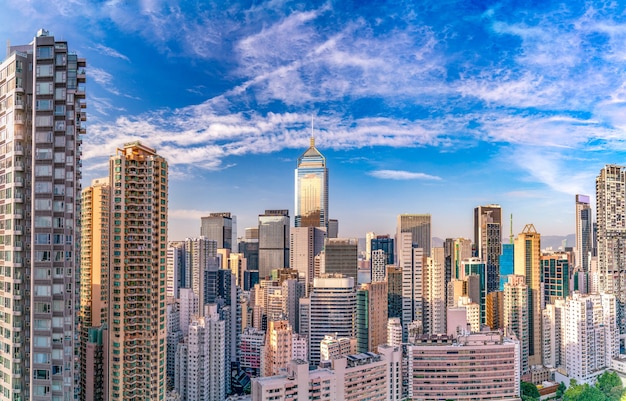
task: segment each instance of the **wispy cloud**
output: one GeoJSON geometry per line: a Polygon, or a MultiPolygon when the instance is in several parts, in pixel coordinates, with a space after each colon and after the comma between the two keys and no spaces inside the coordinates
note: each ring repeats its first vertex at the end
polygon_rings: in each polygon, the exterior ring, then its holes
{"type": "Polygon", "coordinates": [[[418,172],[414,172],[399,170],[376,170],[368,173],[370,175],[374,177],[382,179],[401,180],[432,180],[439,181],[443,178],[436,176],[418,172]]]}
{"type": "Polygon", "coordinates": [[[124,60],[130,62],[130,59],[125,55],[110,47],[108,47],[102,44],[96,44],[94,47],[97,51],[108,56],[124,60]]]}

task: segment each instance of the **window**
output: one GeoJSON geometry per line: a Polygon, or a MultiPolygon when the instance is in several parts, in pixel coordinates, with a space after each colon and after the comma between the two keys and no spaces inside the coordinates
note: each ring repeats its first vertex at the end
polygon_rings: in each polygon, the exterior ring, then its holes
{"type": "Polygon", "coordinates": [[[65,83],[66,81],[66,72],[64,71],[57,71],[55,74],[55,81],[61,83],[65,83]]]}
{"type": "Polygon", "coordinates": [[[66,124],[64,120],[56,120],[54,126],[55,131],[65,131],[66,124]]]}
{"type": "Polygon", "coordinates": [[[52,149],[40,148],[36,148],[35,151],[35,159],[38,160],[51,160],[52,158],[52,149]]]}
{"type": "Polygon", "coordinates": [[[35,126],[38,127],[51,127],[53,122],[53,117],[51,116],[36,116],[35,121],[35,126]]]}
{"type": "Polygon", "coordinates": [[[38,100],[36,100],[36,110],[39,111],[43,111],[52,110],[52,100],[42,99],[38,100]]]}
{"type": "Polygon", "coordinates": [[[55,100],[59,100],[61,101],[66,99],[66,89],[64,88],[56,88],[55,91],[55,100]]]}
{"type": "Polygon", "coordinates": [[[50,278],[50,269],[44,268],[35,268],[34,271],[35,269],[34,273],[35,279],[38,279],[45,280],[50,278]]]}
{"type": "Polygon", "coordinates": [[[39,95],[51,95],[53,90],[53,83],[51,82],[37,82],[36,85],[36,94],[39,95]]]}
{"type": "Polygon", "coordinates": [[[35,244],[40,245],[46,245],[50,244],[50,234],[46,234],[39,233],[35,234],[35,244]]]}
{"type": "Polygon", "coordinates": [[[48,165],[38,165],[36,166],[35,167],[35,175],[39,177],[44,176],[51,176],[52,174],[52,166],[48,165]]]}
{"type": "Polygon", "coordinates": [[[64,116],[66,111],[66,109],[65,105],[56,105],[55,108],[54,114],[57,116],[64,116]]]}
{"type": "Polygon", "coordinates": [[[37,65],[36,69],[36,73],[37,77],[49,77],[53,76],[53,65],[49,64],[47,65],[37,65]]]}
{"type": "Polygon", "coordinates": [[[52,142],[52,132],[36,132],[35,135],[35,141],[38,143],[48,143],[52,142]]]}
{"type": "Polygon", "coordinates": [[[58,53],[60,54],[56,54],[55,64],[58,66],[61,66],[66,65],[66,55],[63,53],[58,53]]]}
{"type": "Polygon", "coordinates": [[[53,47],[51,46],[41,46],[37,48],[37,59],[51,59],[53,56],[53,47]]]}
{"type": "Polygon", "coordinates": [[[35,227],[40,228],[47,228],[52,227],[52,217],[50,216],[35,216],[35,227]]]}
{"type": "Polygon", "coordinates": [[[50,261],[51,256],[50,251],[36,251],[35,254],[35,261],[38,262],[46,262],[50,261]]]}
{"type": "Polygon", "coordinates": [[[35,185],[35,193],[50,193],[52,190],[52,183],[50,182],[36,182],[35,185]]]}
{"type": "MultiPolygon", "coordinates": [[[[34,295],[37,296],[51,296],[51,287],[48,285],[35,285],[34,288],[34,295]]],[[[50,305],[48,302],[48,309],[46,313],[49,312],[50,305]]]]}

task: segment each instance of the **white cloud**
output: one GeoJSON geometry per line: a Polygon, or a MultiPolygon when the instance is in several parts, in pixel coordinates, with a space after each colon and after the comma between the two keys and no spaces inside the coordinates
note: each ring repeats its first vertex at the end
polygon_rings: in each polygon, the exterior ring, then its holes
{"type": "Polygon", "coordinates": [[[108,56],[121,59],[126,61],[130,61],[130,59],[125,55],[112,48],[106,46],[102,44],[96,44],[94,47],[96,50],[108,56]]]}
{"type": "Polygon", "coordinates": [[[423,173],[417,172],[412,172],[400,170],[377,170],[367,173],[374,177],[382,179],[401,180],[433,180],[437,181],[441,180],[441,177],[431,175],[423,173]]]}

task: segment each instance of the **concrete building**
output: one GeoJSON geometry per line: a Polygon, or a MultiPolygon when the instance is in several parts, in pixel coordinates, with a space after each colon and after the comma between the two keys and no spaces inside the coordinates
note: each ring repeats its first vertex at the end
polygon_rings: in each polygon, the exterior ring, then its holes
{"type": "Polygon", "coordinates": [[[619,329],[617,325],[617,304],[615,294],[597,294],[583,295],[575,292],[565,301],[564,317],[565,366],[568,378],[576,379],[578,383],[585,383],[594,384],[599,376],[611,367],[612,359],[619,356],[619,329]]]}
{"type": "Polygon", "coordinates": [[[357,339],[354,337],[339,337],[336,335],[326,335],[320,343],[320,361],[326,361],[357,353],[357,339]]]}
{"type": "Polygon", "coordinates": [[[185,242],[181,241],[170,241],[167,250],[167,257],[166,261],[167,265],[166,288],[166,297],[175,299],[179,297],[179,289],[190,286],[187,279],[185,266],[184,249],[185,242]]]}
{"type": "Polygon", "coordinates": [[[209,270],[209,265],[217,256],[217,242],[206,237],[201,237],[197,238],[186,238],[184,242],[185,244],[183,253],[184,257],[186,270],[188,271],[189,287],[197,297],[198,301],[197,310],[201,311],[204,304],[209,303],[208,299],[206,277],[206,271],[209,270]]]}
{"type": "Polygon", "coordinates": [[[388,318],[387,329],[387,344],[391,346],[399,346],[403,344],[402,337],[402,327],[401,323],[400,318],[396,317],[388,318]]]}
{"type": "Polygon", "coordinates": [[[612,293],[616,295],[618,303],[618,319],[622,344],[624,347],[624,337],[626,337],[626,289],[624,285],[626,281],[626,190],[626,167],[615,165],[605,165],[596,179],[596,200],[598,271],[598,292],[612,293]]]}
{"type": "Polygon", "coordinates": [[[173,389],[175,377],[176,361],[176,355],[178,344],[184,340],[184,336],[180,324],[180,305],[178,300],[170,299],[167,304],[167,314],[166,318],[167,322],[166,372],[167,382],[167,389],[169,390],[173,389]]]}
{"type": "Polygon", "coordinates": [[[357,281],[358,265],[358,240],[353,238],[326,238],[324,248],[323,271],[327,274],[341,274],[354,279],[355,285],[357,281]]]}
{"type": "Polygon", "coordinates": [[[4,282],[3,301],[0,311],[4,317],[0,325],[5,340],[0,375],[3,379],[0,399],[7,400],[27,399],[36,400],[73,398],[75,383],[75,348],[80,346],[74,335],[79,251],[77,231],[78,208],[81,190],[81,135],[86,133],[85,71],[86,61],[69,50],[67,41],[58,40],[42,28],[30,44],[7,47],[6,58],[0,62],[0,138],[2,149],[0,167],[4,195],[0,203],[0,234],[4,239],[1,247],[1,274],[4,282]]]}
{"type": "Polygon", "coordinates": [[[210,304],[205,307],[204,317],[195,317],[191,323],[188,330],[189,334],[185,342],[179,343],[176,358],[175,390],[181,397],[181,401],[223,401],[226,397],[226,371],[223,363],[225,352],[225,328],[224,321],[220,320],[216,305],[210,304]]]}
{"type": "Polygon", "coordinates": [[[388,257],[383,249],[378,249],[371,252],[370,269],[371,282],[378,282],[385,281],[386,276],[386,272],[388,257]]]}
{"type": "Polygon", "coordinates": [[[486,311],[486,319],[485,324],[493,330],[504,329],[504,291],[495,291],[487,294],[485,307],[486,311]]]}
{"type": "Polygon", "coordinates": [[[96,350],[93,355],[101,357],[93,359],[94,364],[88,364],[88,346],[94,344],[90,342],[90,335],[95,328],[106,326],[107,319],[109,259],[109,241],[110,189],[108,177],[100,179],[93,180],[92,185],[82,191],[81,206],[81,258],[80,281],[79,333],[80,347],[80,388],[85,390],[80,393],[81,400],[104,400],[104,389],[105,377],[103,356],[103,349],[96,350]]]}
{"type": "Polygon", "coordinates": [[[415,321],[420,322],[423,326],[424,318],[424,310],[425,284],[424,280],[425,260],[426,256],[422,248],[416,248],[412,246],[412,232],[401,232],[399,236],[398,246],[399,250],[398,259],[400,268],[402,271],[402,313],[403,339],[406,340],[408,333],[408,325],[415,321]]]}
{"type": "Polygon", "coordinates": [[[314,286],[309,299],[308,323],[309,351],[310,355],[309,360],[312,364],[317,364],[320,360],[319,345],[326,335],[334,334],[340,337],[355,337],[356,331],[356,295],[353,278],[340,275],[324,275],[314,279],[314,286]]]}
{"type": "Polygon", "coordinates": [[[446,335],[425,335],[419,338],[417,344],[407,346],[409,383],[409,398],[416,401],[457,400],[519,400],[520,392],[519,358],[519,343],[514,339],[506,337],[497,331],[462,335],[454,339],[446,335]]]}
{"type": "Polygon", "coordinates": [[[290,267],[298,271],[300,281],[304,282],[306,286],[306,296],[310,293],[315,275],[315,258],[323,249],[326,236],[326,229],[318,227],[293,227],[290,232],[290,267]]]}
{"type": "Polygon", "coordinates": [[[264,401],[270,399],[282,400],[286,399],[303,401],[312,399],[319,400],[352,400],[357,401],[366,400],[381,401],[386,400],[397,401],[401,400],[402,377],[401,373],[402,347],[381,346],[377,353],[366,353],[346,356],[326,362],[323,367],[310,371],[307,362],[296,360],[292,361],[283,375],[253,379],[252,386],[252,401],[264,401]]]}
{"type": "Polygon", "coordinates": [[[402,299],[402,270],[397,266],[386,266],[386,278],[388,294],[388,317],[390,318],[394,317],[401,318],[402,314],[402,308],[403,304],[402,299]]]}
{"type": "Polygon", "coordinates": [[[388,316],[387,302],[388,298],[387,291],[387,283],[385,281],[362,284],[356,292],[357,302],[356,325],[357,348],[356,352],[360,353],[365,352],[375,351],[379,345],[386,344],[387,340],[386,331],[388,316]]]}
{"type": "Polygon", "coordinates": [[[233,248],[233,235],[236,239],[236,230],[233,230],[234,216],[231,216],[231,212],[217,212],[215,213],[211,213],[207,216],[201,218],[201,222],[200,235],[210,240],[216,241],[217,249],[227,249],[232,252],[233,248]]]}
{"type": "Polygon", "coordinates": [[[268,322],[268,327],[265,345],[264,346],[264,359],[263,372],[262,376],[269,376],[278,375],[282,369],[286,367],[293,356],[292,348],[293,342],[293,331],[288,322],[284,321],[272,321],[268,322]]]}
{"type": "Polygon", "coordinates": [[[110,178],[113,195],[112,204],[113,208],[111,221],[112,231],[111,241],[113,252],[110,265],[109,286],[111,294],[109,299],[108,320],[109,329],[108,356],[109,379],[108,394],[109,400],[125,400],[135,398],[146,398],[157,399],[165,397],[165,379],[166,305],[164,297],[166,286],[166,264],[168,200],[168,166],[166,161],[152,149],[136,141],[124,145],[110,160],[110,178]]]}
{"type": "Polygon", "coordinates": [[[565,367],[565,356],[566,354],[564,337],[565,335],[565,299],[556,299],[554,304],[548,304],[542,312],[543,326],[542,324],[543,334],[543,365],[549,368],[556,368],[565,367]]]}
{"type": "Polygon", "coordinates": [[[321,227],[328,230],[329,226],[329,215],[328,205],[329,201],[328,192],[328,171],[326,165],[326,159],[318,150],[315,146],[315,142],[313,136],[311,136],[309,148],[298,158],[295,173],[295,205],[294,209],[295,217],[295,227],[321,227]]]}
{"type": "Polygon", "coordinates": [[[498,290],[499,286],[500,267],[499,258],[501,253],[502,237],[502,210],[500,205],[492,204],[485,206],[479,206],[474,209],[474,243],[476,246],[478,258],[484,261],[486,265],[486,294],[498,290]]]}
{"type": "Polygon", "coordinates": [[[398,249],[396,253],[399,255],[402,251],[401,247],[405,247],[406,243],[400,243],[401,233],[407,232],[411,233],[410,247],[422,248],[426,257],[430,256],[431,244],[431,214],[402,214],[398,216],[397,223],[397,232],[396,237],[398,242],[397,245],[398,249]]]}
{"type": "Polygon", "coordinates": [[[425,322],[424,327],[427,332],[433,334],[442,334],[446,332],[446,287],[444,247],[436,247],[431,249],[431,256],[427,258],[425,286],[426,291],[425,298],[425,306],[424,310],[425,314],[425,322]]]}
{"type": "Polygon", "coordinates": [[[290,219],[288,210],[265,210],[264,214],[258,216],[259,228],[259,274],[260,278],[265,278],[270,276],[272,270],[289,267],[289,261],[290,253],[289,248],[290,244],[290,219]]]}
{"type": "Polygon", "coordinates": [[[570,293],[570,268],[569,255],[564,252],[556,252],[558,253],[543,254],[540,261],[541,265],[542,283],[543,290],[541,296],[541,300],[542,310],[547,304],[554,303],[556,299],[565,299],[570,293]]]}
{"type": "Polygon", "coordinates": [[[590,201],[590,197],[586,195],[576,195],[575,202],[575,216],[576,242],[574,267],[581,267],[583,272],[588,272],[590,267],[589,264],[593,249],[593,219],[590,201]]]}
{"type": "Polygon", "coordinates": [[[504,287],[504,324],[505,330],[513,332],[519,340],[520,358],[519,366],[521,375],[526,374],[530,371],[529,358],[529,353],[530,341],[529,334],[530,330],[529,323],[529,310],[528,305],[530,292],[524,276],[516,275],[509,275],[507,284],[504,287]]]}
{"type": "Polygon", "coordinates": [[[250,377],[257,377],[261,375],[265,364],[264,357],[264,347],[266,342],[265,335],[265,331],[250,327],[246,327],[240,337],[239,346],[239,360],[241,369],[245,371],[250,377]]]}
{"type": "Polygon", "coordinates": [[[542,352],[541,340],[542,336],[541,323],[541,261],[541,246],[540,235],[532,224],[527,224],[515,240],[514,263],[515,275],[523,275],[529,292],[528,303],[528,338],[529,340],[528,349],[529,366],[540,365],[542,361],[541,350],[542,352]]]}

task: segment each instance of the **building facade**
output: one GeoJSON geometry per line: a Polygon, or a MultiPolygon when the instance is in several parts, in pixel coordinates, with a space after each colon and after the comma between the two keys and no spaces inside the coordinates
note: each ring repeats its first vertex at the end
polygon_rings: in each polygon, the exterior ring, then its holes
{"type": "Polygon", "coordinates": [[[259,274],[260,278],[269,277],[272,270],[289,267],[290,218],[287,210],[266,210],[264,214],[258,216],[259,227],[259,274]]]}
{"type": "Polygon", "coordinates": [[[298,159],[295,171],[295,227],[318,227],[329,228],[328,200],[328,171],[326,165],[326,158],[316,149],[314,138],[311,136],[310,146],[298,159]]]}
{"type": "Polygon", "coordinates": [[[0,322],[0,328],[8,340],[0,354],[5,362],[0,367],[0,400],[43,400],[53,398],[69,400],[74,398],[74,350],[78,345],[74,338],[75,306],[78,299],[77,277],[78,245],[77,237],[78,205],[81,189],[81,134],[85,134],[85,60],[68,50],[68,43],[55,38],[42,28],[30,44],[7,47],[7,56],[0,64],[0,145],[3,149],[0,164],[2,183],[0,206],[0,234],[3,238],[0,263],[4,302],[0,311],[4,317],[0,322]]]}
{"type": "Polygon", "coordinates": [[[218,212],[214,213],[211,213],[207,216],[201,218],[201,222],[200,235],[209,239],[216,241],[218,249],[224,249],[233,250],[233,231],[234,226],[233,221],[233,217],[230,212],[218,212]]]}
{"type": "Polygon", "coordinates": [[[163,399],[165,395],[166,304],[165,300],[168,199],[168,165],[165,159],[154,150],[138,142],[124,144],[110,160],[110,177],[112,194],[111,241],[112,249],[109,280],[110,291],[108,316],[109,332],[108,351],[108,366],[109,376],[108,394],[109,400],[126,400],[163,399]]]}
{"type": "Polygon", "coordinates": [[[486,265],[486,277],[487,275],[486,290],[487,293],[495,291],[499,288],[500,264],[500,259],[502,240],[502,211],[500,205],[491,204],[493,205],[479,206],[474,209],[474,243],[476,246],[478,258],[482,259],[486,265]]]}

